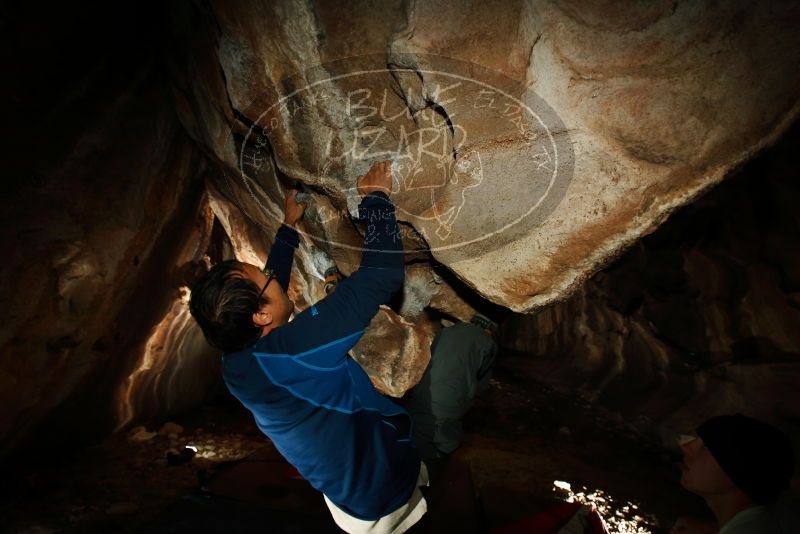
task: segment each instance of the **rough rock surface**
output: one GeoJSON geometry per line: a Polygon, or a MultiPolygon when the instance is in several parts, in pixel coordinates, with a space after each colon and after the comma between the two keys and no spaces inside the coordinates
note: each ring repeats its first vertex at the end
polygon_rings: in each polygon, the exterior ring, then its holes
{"type": "Polygon", "coordinates": [[[4,128],[4,187],[0,244],[5,259],[0,265],[0,299],[4,312],[0,337],[0,456],[39,436],[31,445],[78,444],[104,435],[110,430],[134,420],[186,409],[202,401],[218,377],[218,360],[187,311],[185,286],[196,274],[199,261],[221,243],[224,233],[216,232],[212,243],[213,222],[203,181],[210,167],[182,128],[169,99],[169,88],[153,60],[157,42],[138,10],[129,7],[113,13],[63,6],[44,15],[10,9],[3,50],[20,52],[8,61],[15,74],[5,87],[13,99],[4,128]],[[99,41],[115,53],[98,54],[99,41]],[[30,31],[35,20],[48,31],[30,31]]]}
{"type": "MultiPolygon", "coordinates": [[[[189,132],[228,172],[229,185],[256,196],[277,197],[279,175],[301,180],[339,214],[352,207],[352,186],[373,159],[396,158],[396,187],[407,250],[431,250],[432,256],[486,298],[519,311],[531,311],[564,297],[631,243],[657,227],[671,211],[720,181],[728,171],[774,140],[797,114],[800,91],[800,38],[795,27],[797,8],[793,2],[657,2],[633,5],[572,0],[553,2],[396,2],[381,5],[379,18],[372,2],[356,2],[343,8],[335,2],[214,3],[205,13],[188,6],[174,16],[193,35],[191,53],[174,61],[181,116],[189,132]],[[517,93],[501,99],[498,92],[481,95],[469,78],[517,93]],[[361,66],[380,70],[374,74],[346,75],[361,66]],[[506,105],[528,104],[533,113],[518,113],[506,105]]],[[[352,251],[340,245],[358,246],[359,239],[348,217],[327,217],[322,209],[309,222],[309,237],[339,263],[353,263],[352,251]]],[[[262,224],[275,210],[267,207],[247,212],[262,224]]]]}
{"type": "Polygon", "coordinates": [[[538,380],[557,384],[613,409],[668,442],[675,434],[687,431],[714,414],[741,412],[767,419],[792,432],[800,446],[800,395],[796,386],[800,380],[800,221],[795,205],[800,195],[795,160],[800,144],[800,129],[796,125],[779,144],[765,152],[708,194],[676,214],[657,231],[638,243],[610,267],[600,272],[569,299],[533,315],[516,315],[504,326],[503,345],[521,356],[516,363],[538,380]]]}
{"type": "MultiPolygon", "coordinates": [[[[466,289],[513,310],[530,312],[568,296],[583,281],[643,235],[656,229],[671,211],[720,181],[726,172],[775,140],[797,114],[800,89],[800,39],[791,22],[792,4],[660,2],[622,8],[607,2],[398,2],[381,6],[381,18],[374,17],[375,5],[366,1],[343,8],[334,2],[214,3],[206,11],[186,5],[174,11],[172,25],[184,46],[171,61],[179,113],[188,131],[223,171],[211,180],[240,223],[223,221],[238,258],[259,264],[264,255],[250,253],[254,225],[270,236],[279,221],[282,192],[297,179],[312,195],[293,295],[301,310],[318,297],[323,268],[333,262],[346,274],[356,266],[363,228],[353,222],[355,180],[375,159],[394,159],[394,192],[407,258],[418,280],[400,311],[427,307],[464,319],[472,312],[448,280],[428,285],[422,272],[440,265],[456,275],[466,289]]],[[[359,359],[372,377],[383,376],[383,390],[400,394],[415,383],[430,356],[406,353],[404,381],[384,370],[401,368],[395,357],[359,359]]],[[[391,316],[392,324],[411,324],[391,316]]]]}
{"type": "MultiPolygon", "coordinates": [[[[9,117],[3,121],[5,166],[0,297],[6,311],[0,343],[0,456],[37,435],[43,445],[65,436],[86,438],[190,408],[219,383],[217,360],[186,311],[187,287],[211,264],[231,257],[261,265],[278,224],[284,191],[297,178],[312,195],[289,294],[300,310],[323,296],[322,272],[334,262],[346,276],[357,266],[364,226],[353,221],[355,179],[376,159],[394,158],[397,202],[407,261],[405,294],[382,311],[354,354],[383,392],[397,396],[415,383],[429,359],[427,344],[439,314],[467,320],[476,295],[528,314],[569,296],[588,277],[665,220],[670,211],[718,183],[728,171],[777,139],[797,114],[800,78],[795,2],[654,2],[632,6],[590,1],[400,2],[281,2],[130,4],[110,8],[65,6],[38,13],[36,5],[9,8],[2,38],[12,76],[3,89],[9,117]],[[345,75],[357,67],[376,71],[357,78],[345,75]]],[[[576,326],[570,319],[599,281],[544,314],[565,337],[536,338],[552,352],[570,346],[567,331],[606,340],[604,328],[625,322],[600,305],[585,306],[603,321],[576,326]]],[[[681,260],[688,274],[713,285],[708,272],[728,272],[732,260],[695,251],[681,260]]],[[[712,320],[727,325],[740,310],[787,309],[780,299],[765,298],[758,304],[710,307],[712,320]]],[[[603,358],[636,366],[630,343],[610,340],[603,358]]],[[[784,329],[762,326],[752,331],[794,354],[784,329]]],[[[644,308],[652,316],[675,315],[685,300],[667,305],[656,301],[644,308]]],[[[629,288],[621,282],[603,298],[624,299],[629,288]]],[[[760,272],[745,277],[753,287],[769,284],[760,272]]],[[[638,368],[648,377],[661,355],[638,368]]],[[[735,330],[718,327],[720,347],[735,330]]],[[[600,393],[613,380],[587,381],[600,393]]],[[[664,357],[682,362],[694,349],[664,357]]],[[[706,394],[700,388],[684,390],[687,397],[706,394]]],[[[714,350],[715,359],[732,357],[730,352],[714,350]]],[[[766,370],[764,385],[778,378],[766,370]]]]}

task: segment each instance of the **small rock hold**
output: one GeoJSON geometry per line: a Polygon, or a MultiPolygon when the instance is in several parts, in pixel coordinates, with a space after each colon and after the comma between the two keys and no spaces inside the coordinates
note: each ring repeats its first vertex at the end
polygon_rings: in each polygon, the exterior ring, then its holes
{"type": "Polygon", "coordinates": [[[161,435],[180,434],[184,431],[183,427],[175,423],[171,422],[166,422],[161,428],[158,432],[160,436],[161,435]]]}
{"type": "Polygon", "coordinates": [[[134,427],[128,431],[128,436],[132,436],[146,430],[145,426],[140,425],[135,427],[134,427]]]}
{"type": "Polygon", "coordinates": [[[129,434],[128,438],[133,441],[147,441],[151,439],[156,436],[156,432],[148,432],[144,426],[135,427],[129,434]]]}
{"type": "Polygon", "coordinates": [[[569,428],[565,426],[563,426],[558,429],[559,433],[563,435],[568,437],[571,436],[571,432],[569,428]]]}

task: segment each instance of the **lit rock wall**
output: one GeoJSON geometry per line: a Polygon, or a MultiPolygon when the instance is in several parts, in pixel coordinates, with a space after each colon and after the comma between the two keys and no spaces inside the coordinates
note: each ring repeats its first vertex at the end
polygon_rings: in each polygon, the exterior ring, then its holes
{"type": "Polygon", "coordinates": [[[565,298],[638,239],[656,229],[673,210],[720,182],[727,172],[775,140],[797,115],[800,92],[800,37],[793,25],[798,10],[792,2],[658,2],[624,6],[611,2],[309,2],[285,0],[174,6],[170,24],[174,38],[170,66],[178,112],[187,130],[221,171],[210,179],[228,213],[241,212],[224,224],[238,258],[258,265],[279,221],[285,189],[298,181],[313,196],[301,227],[303,238],[291,293],[299,310],[320,297],[324,267],[334,263],[347,275],[357,266],[364,227],[354,221],[356,180],[374,160],[393,159],[394,193],[409,270],[404,300],[383,311],[379,319],[407,331],[392,338],[404,353],[369,350],[371,342],[364,341],[354,354],[385,391],[397,396],[413,385],[429,360],[423,332],[432,330],[425,308],[466,320],[472,312],[466,292],[527,314],[565,298]]]}
{"type": "MultiPolygon", "coordinates": [[[[353,251],[340,245],[357,246],[360,238],[348,217],[330,215],[352,212],[354,183],[374,159],[394,158],[396,199],[408,252],[428,253],[486,299],[526,313],[563,298],[637,239],[658,227],[671,211],[720,181],[729,170],[775,140],[797,114],[800,91],[800,38],[795,27],[797,8],[794,2],[655,2],[635,5],[593,1],[521,2],[284,2],[213,2],[207,10],[183,5],[172,14],[179,42],[191,47],[173,60],[178,108],[188,131],[227,172],[230,187],[273,199],[281,195],[280,177],[300,180],[313,191],[321,208],[307,217],[309,240],[346,268],[354,263],[353,251]],[[532,111],[516,115],[512,105],[527,105],[532,111]],[[374,72],[350,77],[357,68],[374,72]]],[[[259,222],[275,215],[263,207],[248,213],[259,222]]]]}
{"type": "MultiPolygon", "coordinates": [[[[80,445],[132,420],[183,410],[200,402],[216,379],[218,360],[187,313],[185,285],[198,274],[197,264],[212,247],[213,220],[204,186],[208,165],[177,119],[168,87],[154,60],[158,43],[141,11],[124,5],[114,12],[72,6],[54,7],[44,15],[20,6],[8,9],[2,47],[11,53],[6,66],[12,73],[3,85],[9,96],[2,146],[4,169],[0,241],[5,260],[0,263],[0,300],[3,310],[0,337],[0,456],[24,448],[80,445]]],[[[216,243],[225,235],[217,232],[216,243]]]]}
{"type": "Polygon", "coordinates": [[[676,433],[684,433],[714,414],[741,412],[767,419],[792,432],[800,447],[800,313],[800,217],[796,208],[800,195],[795,160],[800,144],[800,129],[796,125],[780,142],[741,168],[736,175],[676,214],[653,234],[646,237],[609,267],[596,275],[570,298],[533,315],[516,315],[504,325],[502,344],[519,357],[512,360],[531,377],[575,391],[618,412],[669,442],[676,433]]]}
{"type": "MultiPolygon", "coordinates": [[[[797,10],[793,2],[656,2],[626,6],[612,2],[284,2],[182,2],[161,6],[117,3],[111,8],[9,6],[2,36],[10,78],[5,85],[4,156],[0,290],[5,315],[0,335],[0,456],[26,444],[99,437],[108,431],[190,408],[219,384],[218,359],[187,314],[188,287],[212,264],[231,257],[262,265],[280,219],[283,194],[298,179],[311,195],[289,294],[300,310],[323,296],[322,272],[333,263],[347,276],[358,264],[364,225],[353,221],[356,179],[374,160],[391,158],[407,266],[404,293],[381,311],[354,354],[381,391],[397,397],[417,382],[430,357],[428,346],[439,314],[467,320],[476,296],[531,314],[568,297],[593,274],[666,219],[669,213],[719,182],[728,171],[777,139],[796,116],[800,82],[797,10]]],[[[593,282],[570,300],[533,318],[537,345],[567,354],[575,327],[596,346],[594,360],[564,359],[591,372],[586,385],[600,393],[613,390],[618,369],[640,369],[643,377],[668,376],[694,349],[678,354],[652,340],[646,325],[585,302],[600,282],[593,282]],[[606,329],[628,329],[628,338],[598,334],[606,329]],[[583,310],[593,321],[571,322],[583,310]],[[637,345],[649,355],[640,366],[637,345]]],[[[789,310],[771,291],[767,271],[746,271],[747,302],[748,326],[784,351],[795,352],[789,327],[777,327],[789,310]],[[777,311],[768,319],[757,311],[774,304],[777,311]]],[[[682,271],[714,285],[707,272],[731,272],[729,259],[698,252],[682,256],[682,271]]],[[[740,331],[724,326],[735,320],[721,305],[708,307],[715,348],[740,331]]],[[[777,368],[762,367],[763,384],[737,367],[756,393],[778,379],[777,368]]],[[[654,301],[645,307],[652,316],[677,314],[678,304],[654,301]]],[[[603,299],[624,299],[630,288],[619,282],[603,299]]],[[[712,361],[723,361],[734,353],[714,348],[712,361]]],[[[680,389],[687,399],[712,390],[680,389]]],[[[659,413],[683,406],[666,402],[659,413]]]]}

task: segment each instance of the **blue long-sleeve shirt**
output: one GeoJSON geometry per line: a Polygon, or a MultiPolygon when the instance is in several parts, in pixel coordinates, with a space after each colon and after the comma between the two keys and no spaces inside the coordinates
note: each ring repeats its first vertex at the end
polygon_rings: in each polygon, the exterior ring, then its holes
{"type": "MultiPolygon", "coordinates": [[[[415,487],[421,459],[411,436],[411,420],[407,411],[376,391],[363,369],[347,354],[377,311],[403,284],[402,245],[392,203],[384,193],[376,192],[364,197],[359,207],[359,217],[367,222],[364,249],[359,269],[339,284],[334,292],[297,315],[292,321],[272,330],[248,349],[223,355],[223,377],[229,389],[253,414],[258,427],[270,438],[281,453],[311,485],[323,493],[342,510],[359,519],[375,520],[397,509],[409,499],[415,487]]],[[[296,230],[283,225],[278,231],[267,261],[285,290],[288,286],[293,254],[298,242],[296,230]]]]}

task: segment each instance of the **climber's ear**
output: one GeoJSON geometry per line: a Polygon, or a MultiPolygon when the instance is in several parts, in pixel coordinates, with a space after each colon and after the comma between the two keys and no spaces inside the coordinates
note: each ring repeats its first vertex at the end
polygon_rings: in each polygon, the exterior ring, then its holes
{"type": "Polygon", "coordinates": [[[261,309],[253,313],[253,321],[256,326],[261,327],[271,325],[274,319],[272,314],[267,305],[263,305],[261,309]]]}

